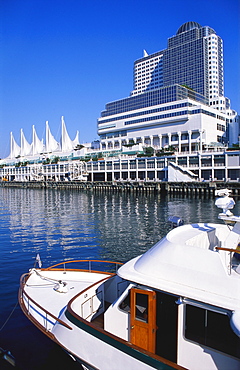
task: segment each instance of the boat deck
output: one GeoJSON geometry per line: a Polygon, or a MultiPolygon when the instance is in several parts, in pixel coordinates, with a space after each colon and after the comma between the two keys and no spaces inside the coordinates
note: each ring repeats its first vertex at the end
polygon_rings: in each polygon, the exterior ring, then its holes
{"type": "Polygon", "coordinates": [[[111,303],[105,301],[104,303],[105,311],[92,320],[91,323],[95,325],[96,327],[104,329],[104,314],[105,312],[111,304],[111,303]]]}
{"type": "MultiPolygon", "coordinates": [[[[24,287],[24,291],[33,301],[56,317],[59,317],[71,299],[80,292],[82,291],[96,282],[108,276],[107,274],[92,273],[79,271],[41,271],[39,270],[31,274],[24,287]],[[62,292],[56,291],[60,280],[65,283],[66,292],[62,292]]],[[[45,325],[44,321],[46,318],[40,308],[30,301],[24,296],[25,307],[29,310],[30,307],[30,312],[40,324],[45,325]]],[[[54,324],[54,320],[48,319],[50,327],[48,325],[48,330],[51,330],[54,324]]]]}
{"type": "Polygon", "coordinates": [[[91,323],[95,325],[96,327],[101,328],[103,329],[104,327],[104,313],[103,313],[98,316],[98,317],[91,321],[91,323]]]}

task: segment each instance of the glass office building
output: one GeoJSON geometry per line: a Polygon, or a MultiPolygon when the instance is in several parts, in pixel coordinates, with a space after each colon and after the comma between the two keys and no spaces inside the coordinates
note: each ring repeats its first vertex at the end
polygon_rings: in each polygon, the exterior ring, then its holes
{"type": "Polygon", "coordinates": [[[98,132],[101,142],[100,146],[102,150],[119,149],[128,142],[142,143],[143,146],[150,145],[157,149],[172,144],[183,150],[190,152],[198,147],[198,134],[201,149],[210,142],[218,142],[225,145],[229,141],[228,128],[228,122],[237,114],[230,109],[229,99],[224,97],[223,63],[223,55],[222,40],[211,27],[207,26],[202,27],[198,22],[186,22],[178,29],[175,35],[168,39],[167,48],[150,55],[144,50],[144,56],[134,62],[134,85],[129,97],[108,103],[98,119],[98,132]],[[189,142],[184,147],[181,138],[189,136],[189,142]],[[176,136],[179,140],[173,140],[176,136]]]}
{"type": "Polygon", "coordinates": [[[185,85],[209,99],[215,98],[224,95],[223,84],[223,55],[222,40],[213,29],[207,26],[203,27],[199,24],[195,22],[187,22],[180,27],[175,36],[168,39],[168,48],[159,52],[148,56],[145,51],[145,56],[134,63],[134,89],[130,95],[137,95],[146,91],[176,84],[185,85]]]}
{"type": "Polygon", "coordinates": [[[222,41],[213,29],[207,26],[202,28],[197,22],[188,22],[180,27],[175,36],[171,37],[168,41],[168,48],[164,51],[163,64],[163,81],[164,87],[175,83],[187,85],[194,90],[203,95],[207,98],[211,98],[219,96],[223,96],[223,60],[222,41]]]}

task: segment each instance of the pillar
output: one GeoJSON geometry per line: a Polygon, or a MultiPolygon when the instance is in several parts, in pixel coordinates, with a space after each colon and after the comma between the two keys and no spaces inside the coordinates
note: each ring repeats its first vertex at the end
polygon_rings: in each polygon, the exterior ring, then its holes
{"type": "Polygon", "coordinates": [[[181,153],[181,132],[178,132],[178,153],[181,153]]]}
{"type": "Polygon", "coordinates": [[[190,129],[188,132],[188,137],[189,145],[188,143],[189,147],[189,154],[191,154],[191,136],[192,132],[190,129]]]}

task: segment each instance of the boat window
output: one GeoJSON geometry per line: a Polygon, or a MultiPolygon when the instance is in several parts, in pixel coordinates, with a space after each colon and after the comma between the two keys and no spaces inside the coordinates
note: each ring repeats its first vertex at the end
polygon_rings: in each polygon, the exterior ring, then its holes
{"type": "Polygon", "coordinates": [[[130,291],[128,294],[120,304],[119,307],[120,309],[126,312],[130,312],[130,291]]]}
{"type": "Polygon", "coordinates": [[[187,304],[185,308],[185,338],[220,351],[233,356],[240,358],[240,339],[232,330],[230,326],[230,321],[228,315],[223,313],[217,312],[187,304]]]}
{"type": "Polygon", "coordinates": [[[139,293],[136,293],[136,297],[135,312],[135,319],[147,323],[148,321],[148,295],[139,293]]]}

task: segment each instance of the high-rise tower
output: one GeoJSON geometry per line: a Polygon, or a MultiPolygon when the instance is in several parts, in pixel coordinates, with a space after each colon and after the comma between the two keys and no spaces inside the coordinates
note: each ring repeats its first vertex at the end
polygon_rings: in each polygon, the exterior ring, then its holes
{"type": "MultiPolygon", "coordinates": [[[[137,95],[147,91],[176,84],[185,85],[202,95],[211,102],[224,95],[223,70],[223,51],[222,40],[213,29],[207,26],[202,27],[198,22],[187,22],[180,27],[175,36],[168,38],[168,46],[165,50],[149,55],[144,50],[144,57],[136,61],[134,65],[134,89],[131,95],[137,95]]],[[[226,103],[222,98],[222,103],[218,102],[221,111],[226,103]]]]}
{"type": "Polygon", "coordinates": [[[106,104],[105,110],[101,111],[101,116],[98,120],[98,133],[101,138],[101,150],[119,149],[133,142],[151,146],[156,149],[174,146],[179,152],[190,153],[210,147],[214,144],[221,147],[231,143],[235,143],[238,138],[238,125],[236,119],[236,112],[230,109],[230,100],[224,96],[223,61],[223,44],[222,40],[211,27],[207,26],[202,27],[198,22],[187,22],[178,29],[176,35],[169,38],[167,48],[150,55],[145,50],[142,58],[135,61],[134,66],[134,88],[129,97],[106,104]]]}

